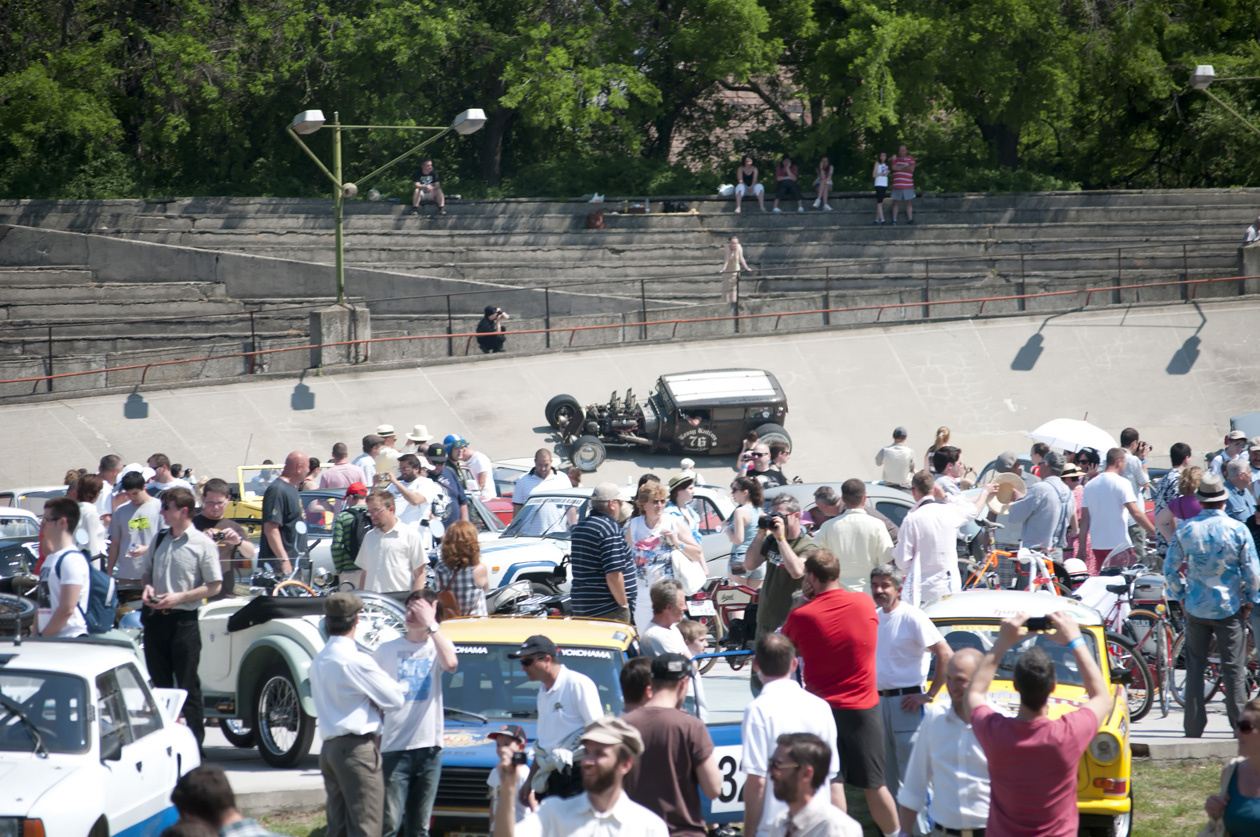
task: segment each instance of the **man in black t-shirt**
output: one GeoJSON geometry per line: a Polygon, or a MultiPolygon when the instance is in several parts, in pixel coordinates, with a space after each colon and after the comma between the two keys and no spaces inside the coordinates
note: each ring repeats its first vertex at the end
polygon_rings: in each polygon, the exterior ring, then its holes
{"type": "Polygon", "coordinates": [[[496,306],[486,306],[484,310],[484,317],[478,323],[476,327],[478,345],[483,353],[496,353],[503,352],[506,340],[502,333],[506,331],[505,320],[509,319],[508,315],[496,306]]]}
{"type": "Polygon", "coordinates": [[[227,482],[218,478],[208,480],[202,490],[203,505],[199,513],[191,519],[193,526],[199,531],[205,532],[213,539],[218,550],[223,583],[219,593],[210,600],[215,600],[234,596],[238,568],[245,570],[256,553],[254,544],[249,541],[246,530],[236,522],[223,517],[230,498],[230,488],[227,482]]]}
{"type": "Polygon", "coordinates": [[[286,576],[293,571],[293,562],[305,547],[305,536],[297,532],[297,524],[302,518],[302,504],[297,487],[305,478],[309,465],[309,459],[304,453],[295,451],[288,455],[281,475],[269,485],[263,497],[262,522],[263,532],[258,562],[266,568],[277,569],[286,576]]]}
{"type": "Polygon", "coordinates": [[[418,214],[423,200],[429,200],[435,202],[438,208],[438,214],[445,215],[445,197],[440,184],[440,177],[434,168],[432,158],[426,158],[419,169],[413,173],[414,187],[412,205],[412,214],[418,214]]]}

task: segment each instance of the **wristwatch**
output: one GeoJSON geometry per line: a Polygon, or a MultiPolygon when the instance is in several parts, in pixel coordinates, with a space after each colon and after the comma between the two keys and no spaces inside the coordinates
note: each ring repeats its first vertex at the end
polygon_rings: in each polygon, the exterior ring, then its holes
{"type": "Polygon", "coordinates": [[[438,632],[441,626],[437,623],[432,623],[428,628],[429,634],[433,634],[438,632]]]}

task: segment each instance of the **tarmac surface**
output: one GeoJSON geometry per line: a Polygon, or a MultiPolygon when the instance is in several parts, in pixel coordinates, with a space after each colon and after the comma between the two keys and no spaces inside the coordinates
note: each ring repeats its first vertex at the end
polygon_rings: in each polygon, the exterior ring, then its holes
{"type": "MultiPolygon", "coordinates": [[[[268,767],[255,750],[238,749],[229,744],[216,727],[208,727],[205,746],[206,761],[224,767],[236,792],[239,808],[248,815],[257,816],[282,810],[323,808],[325,798],[318,761],[319,737],[317,733],[312,752],[296,768],[284,770],[268,767]]],[[[1209,724],[1202,739],[1186,740],[1182,731],[1182,714],[1174,701],[1168,718],[1161,718],[1158,703],[1143,720],[1133,725],[1131,745],[1135,756],[1166,764],[1190,761],[1223,762],[1238,752],[1225,714],[1224,705],[1219,695],[1208,704],[1209,724]]],[[[742,718],[743,708],[752,697],[748,686],[749,666],[735,672],[722,660],[709,673],[703,675],[710,712],[709,723],[738,723],[742,718]]]]}

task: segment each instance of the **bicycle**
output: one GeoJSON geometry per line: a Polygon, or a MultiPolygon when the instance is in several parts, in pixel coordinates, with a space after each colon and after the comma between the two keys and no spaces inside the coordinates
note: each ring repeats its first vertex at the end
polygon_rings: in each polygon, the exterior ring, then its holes
{"type": "MultiPolygon", "coordinates": [[[[733,651],[751,651],[757,630],[755,626],[758,591],[750,586],[734,583],[727,577],[716,577],[708,580],[699,592],[688,599],[688,615],[705,625],[709,630],[708,653],[719,653],[733,651]]],[[[727,657],[728,665],[734,670],[740,670],[751,659],[748,654],[727,657]]],[[[707,673],[716,664],[718,657],[705,657],[698,664],[700,674],[707,673]]]]}
{"type": "MultiPolygon", "coordinates": [[[[1245,625],[1246,646],[1244,668],[1244,685],[1245,692],[1248,698],[1260,683],[1260,661],[1257,657],[1257,649],[1256,640],[1249,621],[1245,625]]],[[[1209,642],[1206,665],[1202,687],[1204,691],[1204,703],[1210,701],[1222,687],[1222,677],[1220,667],[1220,656],[1214,635],[1209,642]]],[[[1179,635],[1172,648],[1170,655],[1173,661],[1172,694],[1180,705],[1185,706],[1185,652],[1186,634],[1179,635]]]]}
{"type": "Polygon", "coordinates": [[[1162,575],[1148,572],[1141,564],[1119,571],[1120,583],[1108,584],[1105,589],[1117,597],[1112,607],[1104,617],[1104,625],[1112,631],[1128,639],[1147,664],[1154,692],[1159,698],[1162,717],[1167,717],[1170,711],[1169,695],[1174,692],[1173,673],[1174,649],[1176,638],[1168,616],[1169,606],[1165,596],[1165,583],[1162,575]],[[1125,604],[1131,605],[1128,615],[1122,618],[1125,604]]]}

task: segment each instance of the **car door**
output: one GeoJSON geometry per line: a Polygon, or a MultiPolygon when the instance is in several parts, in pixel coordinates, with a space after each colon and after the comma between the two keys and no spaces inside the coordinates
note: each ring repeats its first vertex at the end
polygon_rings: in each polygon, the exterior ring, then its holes
{"type": "MultiPolygon", "coordinates": [[[[725,520],[715,504],[706,498],[697,496],[689,504],[691,509],[699,518],[700,524],[701,544],[706,563],[712,565],[729,557],[733,546],[723,528],[725,520]]],[[[710,576],[720,568],[711,566],[710,576]]],[[[726,570],[720,570],[724,574],[726,570]]]]}
{"type": "Polygon", "coordinates": [[[163,735],[164,721],[153,698],[135,666],[129,663],[101,674],[97,677],[99,732],[104,765],[107,771],[105,812],[113,834],[134,827],[136,834],[158,834],[167,823],[170,805],[169,796],[177,775],[176,758],[172,742],[163,735]]]}

